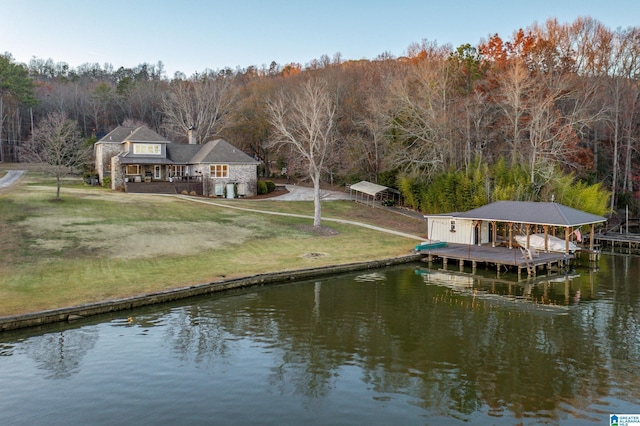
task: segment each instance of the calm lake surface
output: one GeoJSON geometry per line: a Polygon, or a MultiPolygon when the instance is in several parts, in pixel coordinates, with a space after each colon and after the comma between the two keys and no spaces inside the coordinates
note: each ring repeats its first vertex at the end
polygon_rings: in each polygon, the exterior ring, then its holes
{"type": "Polygon", "coordinates": [[[517,284],[512,274],[496,279],[495,270],[478,270],[483,279],[414,265],[248,290],[122,313],[49,328],[0,334],[0,424],[35,425],[191,424],[303,425],[548,424],[609,424],[609,414],[640,413],[640,257],[603,256],[596,271],[577,266],[567,274],[517,284]]]}

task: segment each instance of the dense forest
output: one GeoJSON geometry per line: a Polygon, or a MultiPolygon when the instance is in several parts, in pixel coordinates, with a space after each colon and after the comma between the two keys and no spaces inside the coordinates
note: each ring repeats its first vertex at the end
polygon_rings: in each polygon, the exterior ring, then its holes
{"type": "Polygon", "coordinates": [[[383,53],[373,60],[344,60],[339,53],[314,60],[307,64],[290,63],[240,69],[205,70],[189,77],[181,73],[166,77],[162,62],[140,65],[132,69],[87,63],[73,70],[64,62],[34,58],[27,64],[15,63],[9,51],[0,57],[0,161],[20,162],[20,147],[47,114],[58,111],[77,121],[84,135],[92,142],[121,123],[143,123],[174,142],[186,142],[188,129],[194,127],[199,144],[220,136],[264,162],[263,175],[279,175],[284,168],[298,180],[307,176],[296,151],[274,146],[273,101],[281,93],[292,92],[310,80],[321,80],[333,103],[331,147],[322,162],[322,181],[338,185],[366,180],[401,189],[409,207],[431,212],[462,210],[500,199],[555,201],[601,214],[628,207],[637,214],[640,206],[640,158],[638,133],[640,122],[640,27],[612,30],[586,16],[566,25],[553,19],[516,31],[508,39],[496,34],[476,46],[469,44],[455,47],[424,41],[411,44],[402,58],[383,53]]]}

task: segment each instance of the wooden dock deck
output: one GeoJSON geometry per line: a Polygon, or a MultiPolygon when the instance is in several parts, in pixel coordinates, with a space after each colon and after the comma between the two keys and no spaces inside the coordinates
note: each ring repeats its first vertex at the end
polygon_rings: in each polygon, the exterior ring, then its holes
{"type": "Polygon", "coordinates": [[[575,257],[573,254],[553,253],[538,252],[531,258],[525,257],[519,247],[510,248],[506,247],[493,247],[489,245],[471,245],[450,243],[445,247],[416,251],[424,256],[426,261],[431,263],[441,258],[444,265],[448,264],[448,260],[458,261],[461,270],[467,261],[475,269],[478,263],[495,265],[499,276],[501,267],[502,266],[512,267],[517,268],[519,278],[523,269],[527,271],[528,276],[535,276],[538,269],[545,269],[550,272],[554,268],[562,268],[567,262],[575,257]]]}

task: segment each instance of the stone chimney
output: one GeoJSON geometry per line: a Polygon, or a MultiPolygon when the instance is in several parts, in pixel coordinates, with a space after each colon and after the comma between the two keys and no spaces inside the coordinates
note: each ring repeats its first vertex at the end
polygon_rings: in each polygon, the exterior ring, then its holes
{"type": "Polygon", "coordinates": [[[196,144],[197,142],[194,133],[195,127],[194,125],[190,125],[188,131],[188,143],[191,144],[196,144]]]}

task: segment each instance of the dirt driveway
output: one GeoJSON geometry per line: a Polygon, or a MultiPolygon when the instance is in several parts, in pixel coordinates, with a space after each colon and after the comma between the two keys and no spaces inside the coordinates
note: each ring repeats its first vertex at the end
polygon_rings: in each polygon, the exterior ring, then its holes
{"type": "Polygon", "coordinates": [[[1,178],[0,179],[0,189],[7,187],[13,184],[19,180],[25,172],[24,170],[9,170],[6,175],[1,178]]]}

